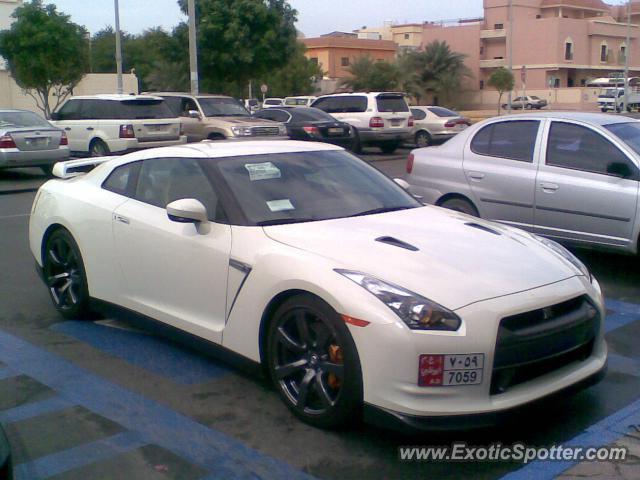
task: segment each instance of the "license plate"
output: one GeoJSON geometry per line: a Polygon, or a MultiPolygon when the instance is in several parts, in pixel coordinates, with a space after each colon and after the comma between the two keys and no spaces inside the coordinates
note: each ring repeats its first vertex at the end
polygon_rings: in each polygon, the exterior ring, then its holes
{"type": "Polygon", "coordinates": [[[49,139],[46,137],[39,137],[37,138],[30,138],[26,139],[26,144],[30,146],[41,147],[41,146],[45,146],[49,144],[49,139]]]}
{"type": "Polygon", "coordinates": [[[392,119],[391,122],[391,126],[401,126],[402,122],[402,119],[392,119]]]}
{"type": "Polygon", "coordinates": [[[484,354],[452,354],[450,355],[421,355],[419,361],[419,386],[427,387],[440,386],[473,385],[481,384],[483,379],[484,359],[484,354]]]}
{"type": "Polygon", "coordinates": [[[166,129],[167,128],[163,125],[149,125],[147,126],[146,127],[148,132],[158,133],[159,132],[164,132],[166,129]]]}
{"type": "Polygon", "coordinates": [[[329,135],[342,135],[343,133],[343,129],[341,128],[329,128],[328,131],[329,135]]]}

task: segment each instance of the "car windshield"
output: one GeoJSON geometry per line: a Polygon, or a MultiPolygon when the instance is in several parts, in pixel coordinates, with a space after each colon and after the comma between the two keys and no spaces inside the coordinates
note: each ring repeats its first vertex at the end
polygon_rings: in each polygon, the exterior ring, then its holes
{"type": "Polygon", "coordinates": [[[246,156],[226,158],[204,163],[212,172],[214,177],[222,178],[235,199],[248,225],[260,226],[307,222],[364,215],[421,207],[417,201],[382,173],[345,151],[319,151],[246,156]]]}
{"type": "Polygon", "coordinates": [[[243,116],[250,116],[250,114],[246,108],[238,101],[232,98],[199,98],[198,100],[206,118],[207,117],[243,116]]]}
{"type": "Polygon", "coordinates": [[[49,123],[34,113],[30,112],[0,112],[0,127],[23,128],[27,127],[48,128],[52,127],[49,123]]]}
{"type": "Polygon", "coordinates": [[[337,121],[334,117],[321,110],[313,108],[297,108],[288,111],[292,116],[292,122],[311,121],[337,121]]]}
{"type": "Polygon", "coordinates": [[[307,105],[308,99],[306,98],[287,98],[284,103],[285,105],[290,106],[302,106],[307,105]]]}
{"type": "Polygon", "coordinates": [[[263,103],[266,105],[282,105],[282,103],[280,100],[274,99],[268,99],[263,103]]]}
{"type": "Polygon", "coordinates": [[[459,114],[455,112],[445,108],[441,107],[431,107],[430,106],[429,111],[439,117],[455,117],[459,116],[459,114]]]}
{"type": "Polygon", "coordinates": [[[630,147],[632,148],[635,153],[640,154],[640,122],[630,122],[626,123],[621,123],[606,125],[604,127],[619,138],[630,147]]]}

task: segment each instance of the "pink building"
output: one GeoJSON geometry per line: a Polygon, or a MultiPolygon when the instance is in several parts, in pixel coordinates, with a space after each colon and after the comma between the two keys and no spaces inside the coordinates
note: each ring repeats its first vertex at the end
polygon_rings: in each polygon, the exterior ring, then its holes
{"type": "MultiPolygon", "coordinates": [[[[532,89],[575,87],[583,86],[591,79],[607,76],[611,73],[623,71],[626,53],[630,52],[631,75],[640,77],[640,0],[632,0],[632,21],[630,46],[626,46],[626,7],[609,5],[600,0],[512,0],[513,32],[512,37],[513,67],[516,78],[516,89],[522,88],[522,78],[525,78],[527,88],[532,89]]],[[[474,76],[468,85],[471,90],[482,90],[495,67],[508,66],[509,44],[509,0],[484,0],[484,19],[466,24],[462,22],[453,26],[425,23],[423,35],[423,46],[435,40],[444,40],[456,51],[467,55],[467,64],[474,76]]]]}

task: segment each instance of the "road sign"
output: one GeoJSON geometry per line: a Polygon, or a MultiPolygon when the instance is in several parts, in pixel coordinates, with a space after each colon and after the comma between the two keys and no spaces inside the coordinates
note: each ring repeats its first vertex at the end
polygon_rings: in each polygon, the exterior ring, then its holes
{"type": "Polygon", "coordinates": [[[261,93],[266,94],[268,91],[268,86],[266,84],[262,84],[260,88],[261,92],[261,93]]]}

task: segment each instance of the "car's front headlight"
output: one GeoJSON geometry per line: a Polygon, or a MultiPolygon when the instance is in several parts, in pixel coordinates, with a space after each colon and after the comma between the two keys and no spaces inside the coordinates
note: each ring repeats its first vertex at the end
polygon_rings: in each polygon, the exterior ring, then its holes
{"type": "Polygon", "coordinates": [[[552,240],[542,237],[536,236],[536,239],[544,245],[562,257],[569,262],[581,272],[587,278],[591,279],[591,274],[589,270],[584,263],[563,246],[552,240]]]}
{"type": "Polygon", "coordinates": [[[335,271],[356,283],[370,292],[397,314],[400,318],[410,329],[416,330],[458,331],[462,321],[455,313],[436,303],[406,289],[360,272],[337,269],[335,271]]]}
{"type": "Polygon", "coordinates": [[[252,135],[252,131],[251,127],[246,127],[242,126],[242,127],[235,126],[231,128],[232,131],[235,136],[250,136],[252,135]]]}

